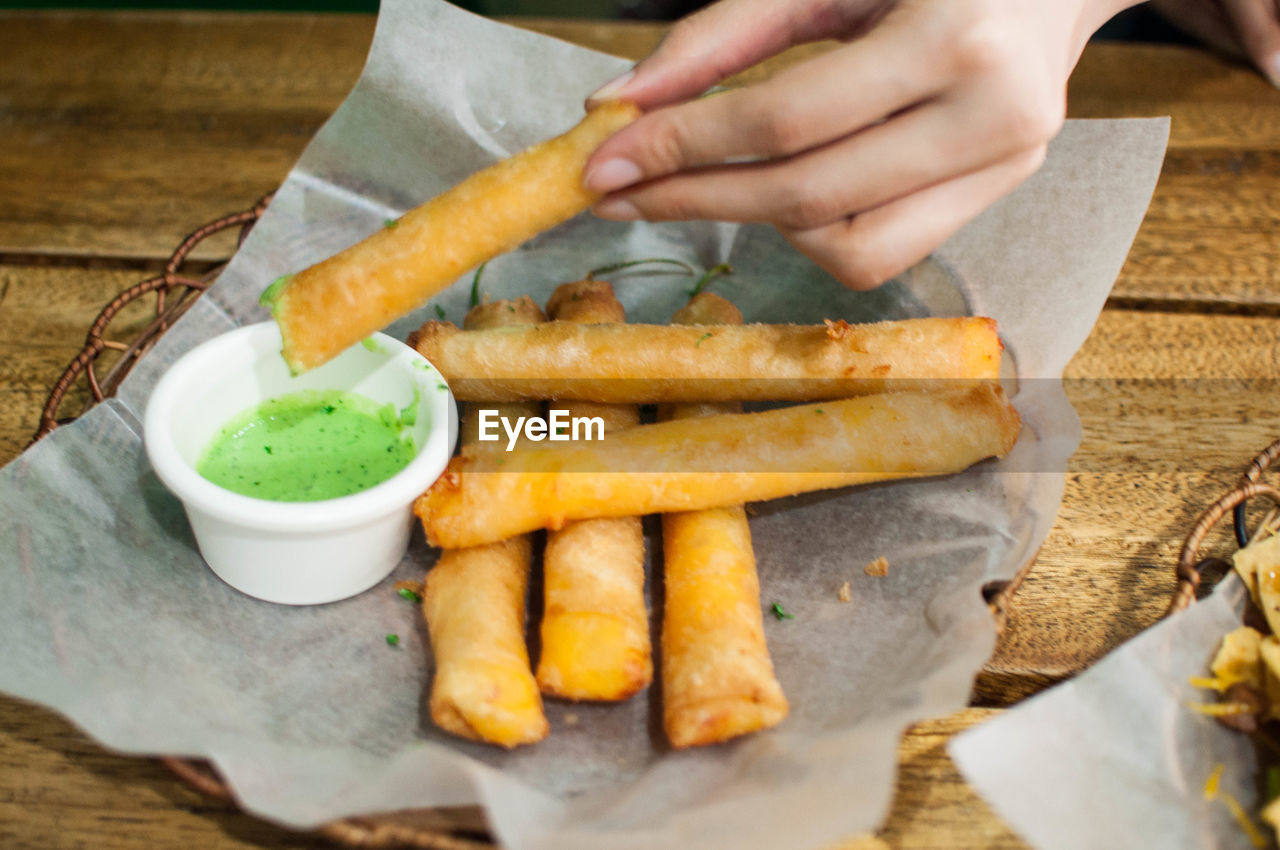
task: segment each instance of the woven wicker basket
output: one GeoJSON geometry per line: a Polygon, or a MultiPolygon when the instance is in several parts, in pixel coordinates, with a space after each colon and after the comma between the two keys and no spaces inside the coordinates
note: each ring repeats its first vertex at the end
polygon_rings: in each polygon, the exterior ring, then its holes
{"type": "MultiPolygon", "coordinates": [[[[168,260],[163,273],[131,286],[109,302],[90,326],[83,349],[72,359],[49,393],[33,442],[81,415],[97,403],[112,395],[135,363],[145,354],[213,281],[222,269],[221,265],[196,278],[182,273],[190,254],[201,241],[218,232],[239,227],[241,243],[272,199],[268,195],[249,209],[225,216],[200,227],[184,239],[168,260]],[[142,331],[122,340],[111,339],[110,323],[127,305],[150,296],[155,296],[155,317],[142,331]],[[84,407],[71,415],[59,415],[81,376],[87,384],[88,398],[84,407]],[[109,354],[115,355],[109,367],[101,369],[101,361],[109,354]]],[[[416,810],[334,821],[316,831],[340,844],[356,847],[383,848],[403,847],[430,850],[480,850],[495,846],[481,810],[475,806],[416,810]]],[[[195,789],[220,800],[234,800],[229,788],[206,762],[164,756],[160,761],[195,789]]],[[[1003,631],[1014,596],[1035,562],[1035,555],[1023,565],[1012,580],[992,582],[983,588],[983,595],[991,611],[998,631],[1003,631]]],[[[1198,575],[1193,572],[1192,599],[1198,575]]]]}

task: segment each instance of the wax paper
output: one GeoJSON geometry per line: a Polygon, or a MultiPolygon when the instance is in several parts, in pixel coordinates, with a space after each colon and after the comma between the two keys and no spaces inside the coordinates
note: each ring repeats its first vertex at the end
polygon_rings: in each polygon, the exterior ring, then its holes
{"type": "Polygon", "coordinates": [[[1224,635],[1241,624],[1247,590],[1232,576],[1208,598],[1138,636],[1081,675],[956,738],[949,748],[962,773],[1003,818],[1036,848],[1160,848],[1164,850],[1254,847],[1222,799],[1208,800],[1204,792],[1211,773],[1221,765],[1221,789],[1244,805],[1256,822],[1262,804],[1257,757],[1252,739],[1190,709],[1189,704],[1218,701],[1216,693],[1193,687],[1189,678],[1209,676],[1208,666],[1224,635]]]}
{"type": "MultiPolygon", "coordinates": [[[[418,609],[393,593],[393,581],[421,577],[437,555],[419,539],[388,581],[355,599],[311,608],[287,608],[249,599],[221,583],[200,561],[180,507],[145,462],[140,424],[149,391],[168,363],[203,339],[265,316],[256,299],[267,283],[345,247],[476,169],[575,124],[585,95],[627,67],[622,61],[470,15],[438,1],[385,0],[368,65],[350,97],[313,140],[266,213],[220,279],[134,371],[115,398],[39,443],[0,473],[0,689],[58,710],[110,748],[135,753],[209,758],[249,812],[302,828],[347,815],[443,805],[481,804],[499,839],[511,848],[810,847],[877,826],[891,800],[897,739],[908,723],[962,706],[996,635],[979,589],[989,581],[1008,578],[1032,558],[1053,521],[1080,426],[1054,379],[1091,329],[1149,202],[1167,138],[1167,121],[1068,122],[1039,174],[902,277],[869,294],[847,291],[762,225],[608,223],[583,215],[487,265],[482,288],[496,297],[527,293],[542,301],[556,285],[610,261],[671,256],[704,266],[728,260],[736,271],[716,286],[752,320],[809,322],[971,313],[995,316],[1018,376],[1023,435],[1010,457],[952,477],[832,492],[760,505],[752,524],[765,606],[778,601],[795,619],[766,622],[767,640],[793,713],[778,729],[701,751],[672,752],[662,738],[657,686],[622,705],[586,706],[547,701],[552,735],[539,745],[508,753],[451,738],[432,726],[424,704],[433,666],[418,609]],[[891,565],[886,577],[866,577],[862,566],[883,555],[891,565]],[[836,597],[847,580],[852,601],[836,597]]],[[[613,281],[632,321],[665,322],[686,299],[686,278],[632,277],[613,281]]],[[[467,308],[468,278],[389,330],[402,337],[440,308],[458,322],[467,308]]],[[[650,522],[650,577],[660,575],[650,522]]]]}

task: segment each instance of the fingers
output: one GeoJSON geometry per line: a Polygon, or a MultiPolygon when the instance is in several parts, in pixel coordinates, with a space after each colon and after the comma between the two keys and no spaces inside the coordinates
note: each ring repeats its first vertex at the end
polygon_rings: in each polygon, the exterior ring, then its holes
{"type": "Polygon", "coordinates": [[[1223,4],[1236,29],[1239,39],[1249,57],[1274,85],[1280,87],[1280,19],[1280,13],[1274,0],[1223,0],[1223,4]]]}
{"type": "Polygon", "coordinates": [[[742,165],[684,171],[610,196],[595,207],[595,213],[602,218],[661,220],[701,219],[768,222],[785,229],[808,230],[837,222],[924,188],[994,164],[1022,151],[1042,146],[1060,127],[1061,115],[1050,110],[988,110],[989,121],[965,120],[976,113],[971,99],[991,93],[973,91],[930,102],[863,131],[797,156],[742,165]]]}
{"type": "Polygon", "coordinates": [[[718,82],[793,45],[826,37],[838,37],[850,28],[861,7],[882,5],[883,0],[852,2],[832,0],[800,0],[791,3],[774,0],[722,0],[679,22],[651,55],[628,72],[591,95],[586,102],[588,107],[599,101],[618,98],[632,101],[646,110],[694,97],[718,82]]]}
{"type": "Polygon", "coordinates": [[[905,71],[900,59],[920,37],[903,27],[886,24],[858,44],[826,54],[787,70],[762,84],[658,110],[647,115],[603,144],[590,160],[583,182],[594,192],[612,192],[629,185],[695,167],[722,163],[737,158],[773,158],[787,156],[850,134],[940,92],[949,80],[937,65],[918,64],[905,71]],[[848,80],[860,80],[857,97],[849,97],[848,80]]]}
{"type": "Polygon", "coordinates": [[[782,230],[783,234],[795,247],[846,285],[855,289],[872,289],[918,262],[987,207],[1016,187],[1040,167],[1046,154],[1046,147],[1039,147],[1016,155],[987,168],[929,188],[836,224],[809,230],[782,230]]]}

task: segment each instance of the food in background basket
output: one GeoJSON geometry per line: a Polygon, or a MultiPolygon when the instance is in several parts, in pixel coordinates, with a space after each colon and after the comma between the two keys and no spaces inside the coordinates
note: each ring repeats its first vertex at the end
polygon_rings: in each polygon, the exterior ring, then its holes
{"type": "MultiPolygon", "coordinates": [[[[1214,717],[1228,728],[1253,736],[1258,742],[1266,778],[1265,803],[1260,812],[1260,818],[1280,835],[1280,751],[1274,734],[1276,721],[1280,721],[1280,638],[1275,627],[1280,621],[1280,537],[1273,534],[1239,549],[1233,556],[1233,566],[1250,593],[1250,607],[1246,612],[1246,624],[1225,635],[1210,665],[1211,677],[1196,677],[1190,681],[1194,686],[1215,691],[1220,695],[1218,701],[1193,704],[1195,710],[1214,717]]],[[[1252,842],[1261,848],[1267,844],[1243,805],[1219,788],[1219,779],[1226,766],[1219,765],[1206,783],[1205,794],[1208,799],[1220,799],[1230,810],[1252,842]]]]}

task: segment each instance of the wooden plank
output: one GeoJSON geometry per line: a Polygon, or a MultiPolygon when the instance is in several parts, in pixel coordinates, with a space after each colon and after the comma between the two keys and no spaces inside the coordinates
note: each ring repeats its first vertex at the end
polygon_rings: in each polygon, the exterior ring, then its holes
{"type": "Polygon", "coordinates": [[[1070,118],[1104,118],[1172,116],[1170,147],[1234,148],[1272,151],[1280,149],[1280,105],[1273,87],[1250,67],[1200,49],[1168,45],[1141,45],[1113,43],[1092,43],[1083,54],[1069,84],[1068,99],[1070,118]]]}
{"type": "MultiPolygon", "coordinates": [[[[1069,369],[1067,388],[1084,426],[1084,442],[1070,466],[1063,506],[1033,572],[1016,597],[1013,612],[995,653],[977,684],[975,695],[982,703],[1006,705],[1076,673],[1155,622],[1163,612],[1174,586],[1174,565],[1184,536],[1201,510],[1230,487],[1254,455],[1280,435],[1274,423],[1280,320],[1264,317],[1215,316],[1107,310],[1069,369]]],[[[1230,549],[1225,528],[1210,540],[1210,552],[1230,549]]]]}
{"type": "MultiPolygon", "coordinates": [[[[193,226],[243,208],[277,187],[309,139],[343,98],[357,77],[372,35],[371,16],[323,16],[118,13],[17,13],[0,14],[0,90],[5,91],[0,151],[0,254],[49,254],[121,257],[163,257],[193,226]]],[[[204,248],[198,256],[217,256],[221,249],[204,248]]]]}

